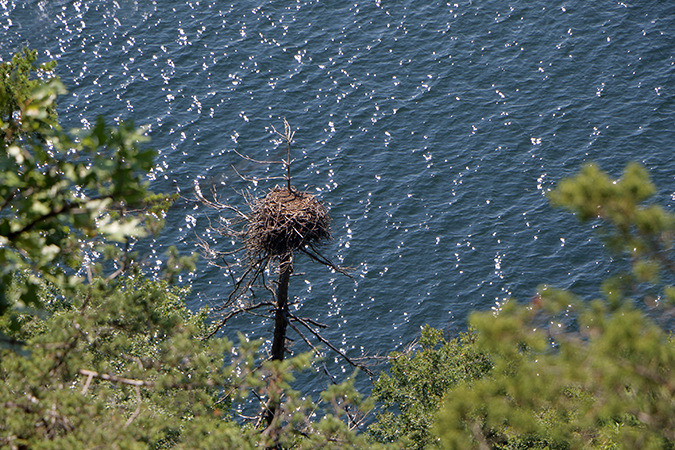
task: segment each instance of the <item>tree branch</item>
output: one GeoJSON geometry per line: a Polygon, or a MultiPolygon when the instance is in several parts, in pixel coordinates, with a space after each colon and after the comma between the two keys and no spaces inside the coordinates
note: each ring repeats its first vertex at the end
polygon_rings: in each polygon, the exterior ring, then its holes
{"type": "Polygon", "coordinates": [[[232,149],[233,153],[234,152],[243,159],[248,160],[246,161],[254,162],[260,164],[284,164],[284,161],[261,161],[253,159],[247,156],[242,154],[235,149],[232,149]]]}
{"type": "Polygon", "coordinates": [[[233,317],[241,313],[248,312],[264,306],[274,306],[274,302],[260,302],[255,304],[237,308],[229,312],[225,316],[220,322],[209,334],[202,338],[202,340],[207,340],[214,336],[226,323],[229,320],[233,317]]]}
{"type": "Polygon", "coordinates": [[[359,368],[363,370],[370,376],[374,376],[373,372],[367,367],[354,361],[343,352],[337,348],[321,335],[318,331],[313,329],[308,322],[303,319],[293,315],[289,313],[289,317],[293,320],[299,322],[320,340],[335,352],[337,353],[351,365],[356,368],[359,368]]]}
{"type": "Polygon", "coordinates": [[[98,373],[98,372],[85,369],[79,369],[78,371],[81,375],[94,378],[99,378],[105,380],[139,387],[144,386],[150,387],[154,387],[154,383],[150,381],[141,380],[135,379],[131,379],[103,373],[98,373]]]}
{"type": "Polygon", "coordinates": [[[299,249],[305,254],[315,261],[320,263],[350,278],[350,279],[354,279],[354,277],[348,273],[346,269],[336,265],[329,260],[325,257],[311,244],[307,246],[313,251],[311,252],[304,248],[299,249]]]}

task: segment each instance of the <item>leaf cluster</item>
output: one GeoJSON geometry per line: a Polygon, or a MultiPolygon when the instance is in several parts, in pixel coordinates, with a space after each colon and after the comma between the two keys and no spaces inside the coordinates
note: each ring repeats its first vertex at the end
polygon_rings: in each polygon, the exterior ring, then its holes
{"type": "MultiPolygon", "coordinates": [[[[527,307],[511,302],[496,316],[491,313],[475,313],[470,320],[478,334],[477,346],[492,357],[494,368],[490,377],[479,380],[472,385],[461,385],[447,393],[443,408],[437,418],[437,432],[446,448],[566,448],[670,448],[675,442],[672,399],[675,383],[672,368],[675,363],[675,348],[668,334],[641,311],[628,304],[617,311],[610,310],[602,300],[588,304],[579,301],[572,306],[578,316],[579,331],[556,333],[551,329],[557,326],[535,328],[544,313],[539,307],[527,307]]],[[[539,303],[545,303],[550,300],[544,295],[539,303]]]]}
{"type": "Polygon", "coordinates": [[[491,449],[670,449],[675,447],[675,412],[672,400],[675,395],[675,346],[668,326],[673,315],[671,282],[673,275],[673,214],[650,201],[656,190],[644,168],[631,163],[617,181],[593,165],[584,166],[578,175],[562,181],[550,195],[552,203],[574,212],[583,221],[593,221],[610,249],[630,262],[631,271],[598,283],[604,296],[592,301],[584,300],[567,291],[543,285],[528,305],[509,300],[499,312],[476,312],[469,317],[471,332],[452,343],[445,342],[439,330],[425,329],[418,344],[408,352],[391,354],[389,373],[381,375],[374,388],[374,397],[381,402],[382,411],[368,430],[380,441],[398,440],[406,448],[491,449]]]}
{"type": "Polygon", "coordinates": [[[30,315],[23,323],[19,336],[31,350],[30,358],[7,349],[0,351],[0,415],[7,418],[0,426],[0,446],[10,448],[97,448],[164,449],[261,448],[275,446],[292,449],[388,448],[373,443],[349,423],[355,414],[364,414],[373,409],[372,401],[363,398],[354,388],[353,377],[344,383],[330,386],[317,401],[293,389],[294,374],[311,366],[310,354],[302,354],[281,362],[260,360],[259,342],[248,342],[242,337],[237,347],[224,338],[201,339],[208,331],[208,311],[191,313],[183,301],[188,290],[169,286],[166,281],[148,279],[139,273],[132,273],[111,283],[96,279],[92,284],[78,286],[76,297],[70,302],[64,302],[45,318],[30,315]],[[278,436],[265,435],[261,423],[248,422],[244,413],[259,403],[277,402],[279,413],[276,417],[278,436]]]}
{"type": "Polygon", "coordinates": [[[462,334],[457,338],[449,341],[444,338],[442,331],[425,326],[418,341],[404,352],[394,352],[389,355],[389,373],[382,373],[374,383],[372,395],[381,405],[381,409],[368,431],[379,442],[402,442],[405,448],[420,449],[436,445],[436,439],[431,430],[435,416],[447,391],[458,384],[470,383],[483,377],[490,372],[492,364],[488,356],[478,351],[475,345],[476,334],[472,331],[462,334]]]}
{"type": "MultiPolygon", "coordinates": [[[[56,98],[65,92],[65,88],[53,71],[55,62],[38,64],[36,51],[25,50],[0,66],[0,316],[9,312],[44,308],[37,293],[44,282],[68,289],[73,288],[79,281],[74,271],[82,265],[84,240],[93,251],[104,253],[106,243],[123,243],[159,229],[172,197],[165,195],[149,195],[146,176],[153,166],[154,151],[140,148],[138,144],[148,140],[143,131],[128,123],[122,123],[117,127],[109,127],[101,117],[91,129],[66,133],[61,129],[56,112],[56,98]],[[12,281],[20,274],[21,283],[12,281]]],[[[0,335],[0,342],[6,345],[11,341],[0,335]]]]}
{"type": "Polygon", "coordinates": [[[570,210],[583,222],[594,220],[602,238],[611,250],[630,263],[632,270],[603,282],[604,293],[615,306],[619,305],[624,297],[637,294],[649,303],[664,302],[675,306],[675,257],[675,214],[650,201],[656,190],[646,169],[637,163],[631,163],[626,166],[621,177],[615,180],[593,163],[584,166],[577,175],[561,181],[558,187],[550,193],[551,204],[570,210]]]}

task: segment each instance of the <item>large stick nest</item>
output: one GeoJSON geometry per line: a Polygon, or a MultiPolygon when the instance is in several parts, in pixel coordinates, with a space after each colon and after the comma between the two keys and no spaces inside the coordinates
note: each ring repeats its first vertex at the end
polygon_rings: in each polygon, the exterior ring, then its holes
{"type": "Polygon", "coordinates": [[[264,198],[254,200],[251,205],[252,210],[245,231],[245,245],[251,258],[256,259],[262,255],[277,256],[282,256],[311,244],[324,240],[330,239],[330,217],[325,206],[312,195],[306,192],[301,192],[276,186],[264,198]]]}

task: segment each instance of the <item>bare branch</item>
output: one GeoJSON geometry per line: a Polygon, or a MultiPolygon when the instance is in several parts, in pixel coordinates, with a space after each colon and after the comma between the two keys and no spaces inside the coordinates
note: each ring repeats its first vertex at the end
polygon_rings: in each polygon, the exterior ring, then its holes
{"type": "Polygon", "coordinates": [[[212,185],[211,193],[213,201],[209,200],[204,196],[198,183],[196,183],[194,187],[194,191],[196,200],[200,202],[213,209],[219,210],[229,210],[234,212],[238,216],[245,220],[249,220],[248,216],[239,209],[228,204],[223,203],[218,200],[217,192],[216,192],[214,187],[212,185]]]}
{"type": "MultiPolygon", "coordinates": [[[[322,358],[323,356],[321,353],[297,327],[290,321],[288,321],[288,325],[295,331],[314,352],[318,358],[322,358]]],[[[329,371],[324,362],[325,361],[320,360],[324,373],[328,376],[330,380],[333,384],[337,384],[335,379],[329,371]]]]}
{"type": "Polygon", "coordinates": [[[282,140],[286,142],[287,146],[287,159],[283,162],[286,168],[286,174],[287,188],[289,192],[292,191],[291,178],[291,165],[294,160],[291,160],[291,144],[293,140],[295,133],[291,131],[290,125],[284,116],[284,132],[283,134],[277,131],[275,127],[272,125],[273,131],[282,138],[282,140]]]}
{"type": "Polygon", "coordinates": [[[337,353],[351,365],[356,368],[359,368],[363,370],[370,376],[374,376],[373,372],[367,367],[354,361],[353,359],[349,357],[343,352],[337,348],[333,345],[319,333],[319,331],[313,329],[309,323],[303,319],[293,315],[289,313],[289,317],[293,320],[299,322],[320,340],[335,352],[337,353]]]}
{"type": "Polygon", "coordinates": [[[88,374],[85,384],[81,392],[82,395],[86,395],[86,393],[89,387],[91,382],[94,377],[94,375],[90,373],[91,374],[88,374]]]}
{"type": "Polygon", "coordinates": [[[256,418],[256,423],[254,428],[257,429],[261,426],[262,422],[268,414],[272,413],[269,407],[269,401],[264,401],[252,388],[251,392],[258,400],[262,406],[262,410],[256,418]]]}
{"type": "Polygon", "coordinates": [[[248,265],[247,269],[243,275],[241,276],[228,297],[226,301],[222,306],[217,309],[221,310],[227,308],[237,299],[241,297],[242,293],[251,290],[259,276],[262,274],[267,267],[270,258],[268,255],[260,258],[257,262],[248,265]]]}
{"type": "Polygon", "coordinates": [[[352,275],[347,272],[347,269],[341,267],[333,263],[321,254],[312,244],[308,244],[308,246],[304,248],[301,248],[300,251],[304,253],[308,256],[315,261],[320,263],[350,278],[351,279],[355,279],[352,275]],[[306,249],[309,247],[312,251],[311,252],[306,249]]]}
{"type": "Polygon", "coordinates": [[[284,124],[284,132],[283,134],[276,130],[276,129],[272,124],[271,126],[273,131],[278,135],[289,145],[292,143],[294,136],[295,132],[291,132],[291,128],[289,123],[288,122],[285,117],[283,118],[284,124]]]}
{"type": "Polygon", "coordinates": [[[283,176],[269,177],[257,178],[259,177],[248,177],[241,174],[239,172],[234,166],[235,165],[230,165],[233,169],[241,179],[248,182],[252,182],[257,183],[261,181],[266,181],[278,179],[282,179],[284,180],[287,178],[283,176]]]}
{"type": "Polygon", "coordinates": [[[225,325],[227,321],[241,313],[248,312],[259,308],[265,306],[274,306],[274,302],[259,302],[251,305],[243,306],[238,307],[227,313],[221,320],[219,324],[215,326],[209,334],[202,338],[202,340],[207,340],[212,337],[225,325]]]}
{"type": "Polygon", "coordinates": [[[301,318],[304,320],[320,328],[328,328],[328,325],[321,323],[313,319],[309,318],[301,318]]]}
{"type": "Polygon", "coordinates": [[[140,388],[139,386],[135,386],[136,396],[137,402],[137,406],[136,410],[132,414],[126,422],[123,427],[125,430],[140,414],[141,410],[141,406],[142,400],[140,388]]]}
{"type": "Polygon", "coordinates": [[[243,159],[247,160],[248,161],[260,164],[284,164],[284,161],[264,161],[256,160],[247,156],[242,154],[235,149],[232,149],[233,153],[234,152],[243,159]]]}
{"type": "Polygon", "coordinates": [[[100,373],[93,371],[85,369],[79,369],[78,373],[85,376],[99,378],[104,380],[109,381],[140,387],[141,386],[153,387],[155,383],[149,381],[119,377],[115,375],[100,373]]]}

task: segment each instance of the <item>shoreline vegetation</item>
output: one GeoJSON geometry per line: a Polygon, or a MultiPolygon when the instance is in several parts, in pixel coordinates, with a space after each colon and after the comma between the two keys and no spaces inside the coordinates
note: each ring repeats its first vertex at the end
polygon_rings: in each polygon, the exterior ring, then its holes
{"type": "MultiPolygon", "coordinates": [[[[223,324],[213,319],[213,310],[189,311],[184,301],[189,290],[174,283],[180,272],[194,270],[195,258],[169,249],[163,271],[155,278],[144,274],[143,256],[132,251],[134,242],[159,233],[176,195],[150,193],[146,177],[156,154],[145,147],[146,135],[127,122],[111,128],[102,117],[90,130],[62,131],[56,111],[56,101],[66,90],[54,72],[54,63],[38,64],[36,51],[26,50],[0,65],[0,418],[0,449],[221,449],[272,448],[295,449],[399,448],[488,449],[669,449],[675,447],[675,346],[670,332],[675,316],[675,214],[660,206],[647,170],[639,164],[629,164],[617,180],[592,163],[582,167],[577,175],[563,180],[548,195],[553,207],[564,208],[595,229],[609,252],[626,263],[627,271],[598,282],[598,297],[592,300],[543,284],[528,303],[508,300],[499,311],[472,313],[467,331],[451,339],[438,330],[426,326],[405,351],[387,354],[368,398],[354,388],[355,378],[367,375],[359,370],[332,383],[316,398],[295,388],[296,373],[321,370],[323,352],[313,347],[306,353],[284,354],[282,341],[271,358],[260,341],[251,342],[241,334],[235,343],[213,331],[223,324]]],[[[290,196],[290,137],[285,192],[290,196]]],[[[295,222],[289,219],[284,240],[291,242],[295,222]]],[[[317,237],[329,236],[328,219],[322,222],[317,237]]],[[[284,319],[289,311],[267,304],[284,319]]],[[[292,250],[306,250],[304,237],[292,250]]],[[[323,221],[322,205],[311,203],[323,221]]],[[[308,321],[305,328],[317,329],[322,325],[308,321]]],[[[319,261],[330,267],[330,261],[317,253],[319,261]]],[[[299,206],[283,217],[305,211],[299,206]]],[[[294,338],[305,336],[293,325],[294,338]]],[[[274,282],[266,287],[276,294],[274,282]]]]}

